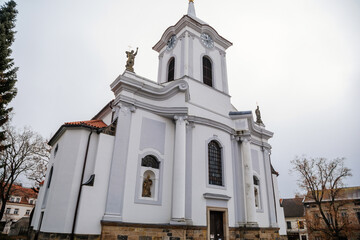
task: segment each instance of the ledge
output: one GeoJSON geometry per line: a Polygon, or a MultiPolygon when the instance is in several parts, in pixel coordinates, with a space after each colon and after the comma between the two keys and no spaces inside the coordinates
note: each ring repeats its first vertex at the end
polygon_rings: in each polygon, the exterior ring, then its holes
{"type": "Polygon", "coordinates": [[[218,194],[208,193],[204,193],[203,195],[205,199],[209,199],[218,200],[228,201],[231,197],[226,195],[218,194]]]}

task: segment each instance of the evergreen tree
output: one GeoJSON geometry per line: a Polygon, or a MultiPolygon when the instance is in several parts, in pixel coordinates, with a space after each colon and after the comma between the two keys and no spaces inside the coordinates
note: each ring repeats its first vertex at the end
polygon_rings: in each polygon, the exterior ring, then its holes
{"type": "Polygon", "coordinates": [[[12,0],[10,0],[0,7],[0,152],[4,150],[7,146],[3,142],[5,139],[5,133],[3,127],[9,118],[9,113],[13,110],[8,105],[12,99],[16,96],[17,90],[15,86],[17,79],[16,73],[18,68],[14,66],[13,59],[10,57],[12,52],[11,48],[10,48],[14,40],[15,31],[13,30],[15,26],[16,14],[17,16],[16,3],[12,0]]]}

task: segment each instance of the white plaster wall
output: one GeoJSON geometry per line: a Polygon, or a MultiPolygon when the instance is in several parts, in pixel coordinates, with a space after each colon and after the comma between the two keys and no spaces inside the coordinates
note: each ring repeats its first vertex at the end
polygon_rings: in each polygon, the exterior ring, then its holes
{"type": "MultiPolygon", "coordinates": [[[[39,191],[35,206],[33,216],[31,223],[31,226],[34,228],[32,229],[38,230],[39,219],[41,210],[41,207],[44,195],[44,186],[45,185],[41,186],[39,191]]],[[[52,154],[49,162],[52,162],[52,158],[53,156],[52,154]]],[[[49,170],[49,169],[50,168],[46,169],[49,170]]]]}
{"type": "Polygon", "coordinates": [[[273,174],[272,177],[274,185],[274,189],[276,202],[276,206],[278,223],[280,229],[279,232],[280,235],[286,235],[286,224],[283,207],[280,206],[280,193],[278,188],[278,184],[276,175],[273,174]]]}
{"type": "MultiPolygon", "coordinates": [[[[82,234],[101,234],[101,227],[100,222],[104,214],[105,210],[106,200],[108,185],[108,181],[113,150],[114,142],[114,136],[104,134],[100,134],[97,142],[97,146],[92,146],[96,149],[98,149],[94,158],[94,162],[95,162],[92,174],[95,174],[94,186],[83,186],[77,223],[75,233],[82,234]]],[[[86,181],[86,178],[83,179],[86,181]]]]}
{"type": "MultiPolygon", "coordinates": [[[[82,129],[72,129],[66,131],[61,137],[58,142],[59,146],[57,156],[50,161],[48,170],[53,166],[53,174],[50,188],[47,189],[48,193],[48,197],[46,206],[44,210],[44,217],[42,222],[41,231],[47,232],[70,233],[71,231],[76,202],[78,193],[82,167],[88,139],[89,131],[82,129]]],[[[47,188],[48,177],[44,184],[44,188],[47,188]]],[[[93,134],[93,138],[97,138],[96,134],[93,134]]]]}
{"type": "Polygon", "coordinates": [[[127,222],[144,223],[169,223],[171,216],[171,204],[173,160],[174,129],[174,125],[173,121],[139,109],[132,115],[132,120],[127,164],[126,169],[126,178],[124,198],[123,217],[123,221],[127,222]],[[136,175],[137,177],[139,155],[149,152],[147,151],[152,151],[159,155],[163,160],[162,165],[163,171],[162,201],[161,205],[156,205],[139,203],[135,203],[136,175]],[[141,127],[143,117],[166,123],[165,138],[165,151],[163,155],[158,151],[154,149],[146,149],[140,150],[140,145],[141,127]]]}
{"type": "Polygon", "coordinates": [[[202,195],[206,193],[224,194],[232,198],[228,201],[208,201],[211,202],[208,207],[224,207],[228,208],[229,227],[235,226],[234,205],[233,177],[232,172],[232,157],[231,142],[229,134],[226,133],[217,129],[200,125],[196,125],[193,129],[193,144],[192,151],[193,149],[192,160],[192,220],[194,225],[207,226],[206,212],[207,206],[207,201],[202,195]],[[224,175],[223,175],[225,184],[224,187],[212,186],[208,186],[208,181],[207,174],[208,170],[207,165],[208,158],[207,157],[207,145],[209,140],[214,138],[217,139],[223,147],[224,175]]]}
{"type": "Polygon", "coordinates": [[[96,160],[96,158],[98,150],[99,140],[99,135],[94,132],[92,135],[91,140],[89,146],[88,154],[87,159],[86,166],[84,174],[83,182],[87,182],[92,174],[94,173],[94,170],[97,158],[96,160]]]}
{"type": "MultiPolygon", "coordinates": [[[[189,79],[187,81],[189,85],[190,93],[190,99],[189,103],[207,110],[207,114],[216,113],[217,115],[228,116],[229,113],[233,108],[230,101],[230,97],[227,95],[217,91],[210,87],[197,81],[189,79]]],[[[189,110],[192,111],[191,107],[189,110]]]]}

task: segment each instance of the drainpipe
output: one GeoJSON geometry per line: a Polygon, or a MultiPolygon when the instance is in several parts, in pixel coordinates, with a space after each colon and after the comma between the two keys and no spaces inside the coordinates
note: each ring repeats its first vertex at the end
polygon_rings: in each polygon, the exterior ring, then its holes
{"type": "Polygon", "coordinates": [[[88,137],[88,139],[85,156],[84,159],[83,167],[82,172],[79,189],[76,206],[74,216],[73,222],[71,235],[70,236],[70,240],[74,240],[75,236],[74,232],[75,232],[76,223],[78,212],[78,211],[80,200],[82,189],[83,184],[82,184],[84,176],[86,165],[88,153],[90,142],[91,136],[93,132],[93,129],[91,129],[91,131],[88,137]]]}

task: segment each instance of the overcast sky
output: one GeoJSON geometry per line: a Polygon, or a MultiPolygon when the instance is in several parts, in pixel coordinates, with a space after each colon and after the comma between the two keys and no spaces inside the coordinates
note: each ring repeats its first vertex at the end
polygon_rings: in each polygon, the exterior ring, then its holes
{"type": "MultiPolygon", "coordinates": [[[[349,186],[360,185],[360,93],[360,0],[230,0],[195,0],[195,8],[198,17],[212,26],[224,37],[234,44],[227,51],[227,61],[229,85],[233,105],[239,110],[254,110],[258,101],[266,128],[275,134],[271,140],[273,165],[280,174],[278,179],[281,197],[292,197],[298,189],[295,175],[289,175],[290,161],[297,155],[332,158],[345,157],[347,166],[353,170],[354,176],[347,181],[349,186]]],[[[120,0],[18,0],[17,32],[13,50],[14,63],[19,67],[17,87],[19,93],[12,103],[15,114],[13,121],[17,127],[28,125],[48,139],[64,122],[90,119],[107,103],[114,97],[108,85],[125,70],[126,57],[125,52],[131,47],[140,49],[135,61],[135,71],[138,75],[157,81],[158,55],[152,48],[167,28],[177,22],[187,11],[188,0],[134,0],[130,1],[120,0]]]]}

